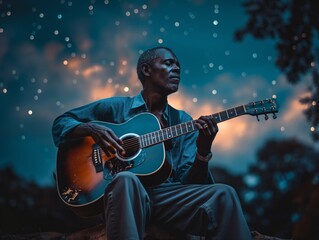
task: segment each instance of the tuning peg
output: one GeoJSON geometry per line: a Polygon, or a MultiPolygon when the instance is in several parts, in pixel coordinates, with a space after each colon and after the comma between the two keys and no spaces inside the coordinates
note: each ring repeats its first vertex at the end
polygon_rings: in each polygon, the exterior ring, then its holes
{"type": "Polygon", "coordinates": [[[259,122],[260,121],[259,116],[260,115],[256,115],[257,121],[259,122]]]}
{"type": "Polygon", "coordinates": [[[277,117],[275,113],[273,113],[273,119],[276,119],[277,117]]]}
{"type": "Polygon", "coordinates": [[[265,114],[265,120],[268,120],[269,118],[267,114],[265,114]]]}

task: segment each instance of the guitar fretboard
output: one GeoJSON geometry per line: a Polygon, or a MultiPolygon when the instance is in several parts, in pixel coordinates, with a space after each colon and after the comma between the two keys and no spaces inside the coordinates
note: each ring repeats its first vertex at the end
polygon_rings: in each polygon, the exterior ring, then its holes
{"type": "MultiPolygon", "coordinates": [[[[169,127],[156,131],[139,136],[140,147],[143,148],[157,144],[176,137],[192,132],[198,130],[195,124],[196,120],[192,120],[184,123],[179,124],[169,127]]],[[[223,111],[210,115],[211,119],[212,117],[216,123],[222,122],[242,115],[246,113],[246,109],[244,104],[240,106],[223,111]]]]}

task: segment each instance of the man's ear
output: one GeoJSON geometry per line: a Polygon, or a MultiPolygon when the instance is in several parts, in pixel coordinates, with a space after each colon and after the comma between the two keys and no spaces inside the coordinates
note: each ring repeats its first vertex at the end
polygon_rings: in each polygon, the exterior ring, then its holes
{"type": "Polygon", "coordinates": [[[151,68],[148,64],[144,63],[143,65],[142,63],[142,69],[141,67],[143,75],[149,77],[151,73],[151,68]]]}

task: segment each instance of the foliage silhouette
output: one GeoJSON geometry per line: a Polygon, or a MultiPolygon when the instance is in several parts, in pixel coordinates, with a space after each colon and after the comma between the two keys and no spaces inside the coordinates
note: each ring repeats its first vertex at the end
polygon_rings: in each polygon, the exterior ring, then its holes
{"type": "Polygon", "coordinates": [[[257,153],[258,159],[256,163],[251,166],[249,172],[244,178],[245,186],[242,190],[243,206],[247,213],[249,222],[251,227],[261,232],[285,238],[292,237],[292,233],[294,239],[317,239],[319,232],[316,227],[319,223],[319,200],[316,205],[315,199],[319,198],[318,192],[319,184],[319,154],[314,149],[295,139],[285,139],[283,140],[268,140],[262,148],[257,153]],[[309,220],[309,210],[312,214],[310,222],[309,220]],[[304,226],[304,222],[308,223],[307,227],[304,226]],[[304,191],[306,186],[308,191],[304,191]]]}
{"type": "Polygon", "coordinates": [[[308,106],[304,113],[307,119],[316,130],[312,132],[313,141],[319,141],[319,54],[319,43],[318,39],[319,35],[319,20],[318,16],[319,6],[319,1],[315,0],[248,0],[243,4],[249,17],[245,27],[235,32],[235,39],[240,42],[245,35],[249,34],[258,39],[264,39],[269,38],[274,39],[276,43],[277,54],[276,65],[286,76],[289,83],[294,84],[299,82],[309,75],[312,81],[309,87],[307,96],[301,97],[300,102],[308,106]]]}

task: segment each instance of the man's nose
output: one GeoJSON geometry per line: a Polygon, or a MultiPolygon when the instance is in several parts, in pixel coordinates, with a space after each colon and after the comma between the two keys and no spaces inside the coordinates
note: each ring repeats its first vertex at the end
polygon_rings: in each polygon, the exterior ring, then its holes
{"type": "Polygon", "coordinates": [[[180,66],[176,64],[174,64],[173,69],[174,71],[180,73],[180,66]]]}

